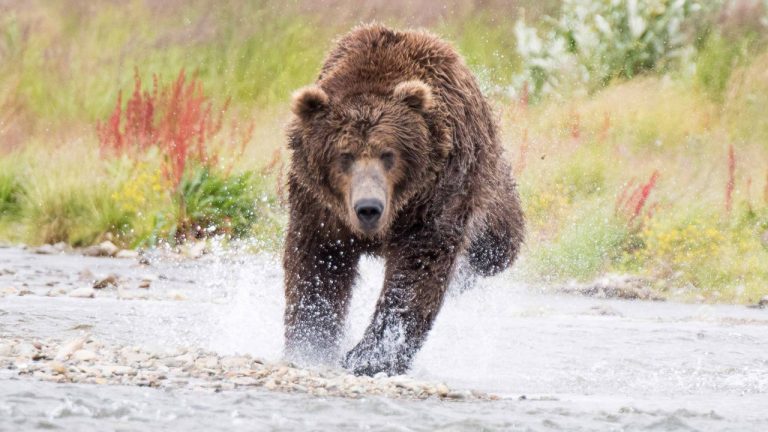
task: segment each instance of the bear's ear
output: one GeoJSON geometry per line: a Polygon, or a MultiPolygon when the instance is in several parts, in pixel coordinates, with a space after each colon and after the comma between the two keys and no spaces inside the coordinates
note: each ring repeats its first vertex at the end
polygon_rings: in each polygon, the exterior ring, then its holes
{"type": "Polygon", "coordinates": [[[315,114],[325,109],[328,105],[329,99],[326,93],[319,86],[307,86],[296,91],[293,95],[292,107],[291,108],[293,113],[305,121],[310,118],[315,114]]]}
{"type": "Polygon", "coordinates": [[[413,109],[424,112],[429,111],[433,105],[433,98],[432,91],[429,85],[419,80],[412,80],[399,83],[395,88],[392,95],[398,100],[404,103],[413,109]]]}

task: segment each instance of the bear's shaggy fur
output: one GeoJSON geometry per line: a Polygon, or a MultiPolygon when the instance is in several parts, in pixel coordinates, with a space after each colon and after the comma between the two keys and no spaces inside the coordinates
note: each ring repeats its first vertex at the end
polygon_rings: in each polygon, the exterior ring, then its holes
{"type": "Polygon", "coordinates": [[[483,276],[492,275],[510,266],[517,256],[524,234],[524,220],[510,166],[504,161],[494,115],[467,66],[451,45],[424,31],[393,31],[380,25],[358,27],[340,39],[325,61],[316,84],[295,93],[292,109],[295,116],[288,129],[289,147],[292,151],[289,187],[290,218],[284,253],[285,287],[285,347],[288,358],[313,358],[328,361],[336,360],[359,258],[365,253],[383,257],[386,262],[385,281],[372,321],[360,342],[342,358],[342,364],[357,374],[403,374],[422,345],[442,304],[459,256],[465,255],[473,270],[483,276]],[[378,219],[371,225],[364,225],[358,198],[374,192],[382,205],[372,209],[378,219]]]}

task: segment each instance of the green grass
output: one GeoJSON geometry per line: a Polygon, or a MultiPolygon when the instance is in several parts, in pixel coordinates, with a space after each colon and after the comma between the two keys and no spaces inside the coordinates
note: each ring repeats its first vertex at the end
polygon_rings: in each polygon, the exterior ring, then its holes
{"type": "Polygon", "coordinates": [[[0,219],[12,218],[19,214],[24,191],[22,187],[20,179],[18,179],[16,173],[3,166],[3,170],[0,174],[0,219]]]}

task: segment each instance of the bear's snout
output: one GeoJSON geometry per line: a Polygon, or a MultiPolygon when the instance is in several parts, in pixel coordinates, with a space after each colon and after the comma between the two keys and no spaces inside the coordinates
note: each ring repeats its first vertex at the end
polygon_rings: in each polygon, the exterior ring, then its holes
{"type": "Polygon", "coordinates": [[[375,228],[383,212],[384,206],[383,202],[377,199],[366,198],[357,201],[354,205],[355,212],[363,228],[367,230],[371,230],[375,228]]]}
{"type": "Polygon", "coordinates": [[[350,189],[348,198],[349,214],[352,223],[363,233],[367,235],[374,235],[382,229],[387,219],[388,191],[386,174],[381,162],[367,158],[363,158],[354,163],[351,170],[350,189]]]}

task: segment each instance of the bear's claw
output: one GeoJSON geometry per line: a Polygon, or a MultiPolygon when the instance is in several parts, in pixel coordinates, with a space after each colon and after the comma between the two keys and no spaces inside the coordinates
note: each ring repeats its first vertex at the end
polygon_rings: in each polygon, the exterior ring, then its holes
{"type": "Polygon", "coordinates": [[[406,372],[407,366],[405,362],[397,360],[398,356],[383,352],[382,350],[375,347],[367,347],[362,341],[346,354],[342,362],[342,367],[359,376],[362,375],[373,376],[382,372],[389,376],[400,375],[406,372]]]}

